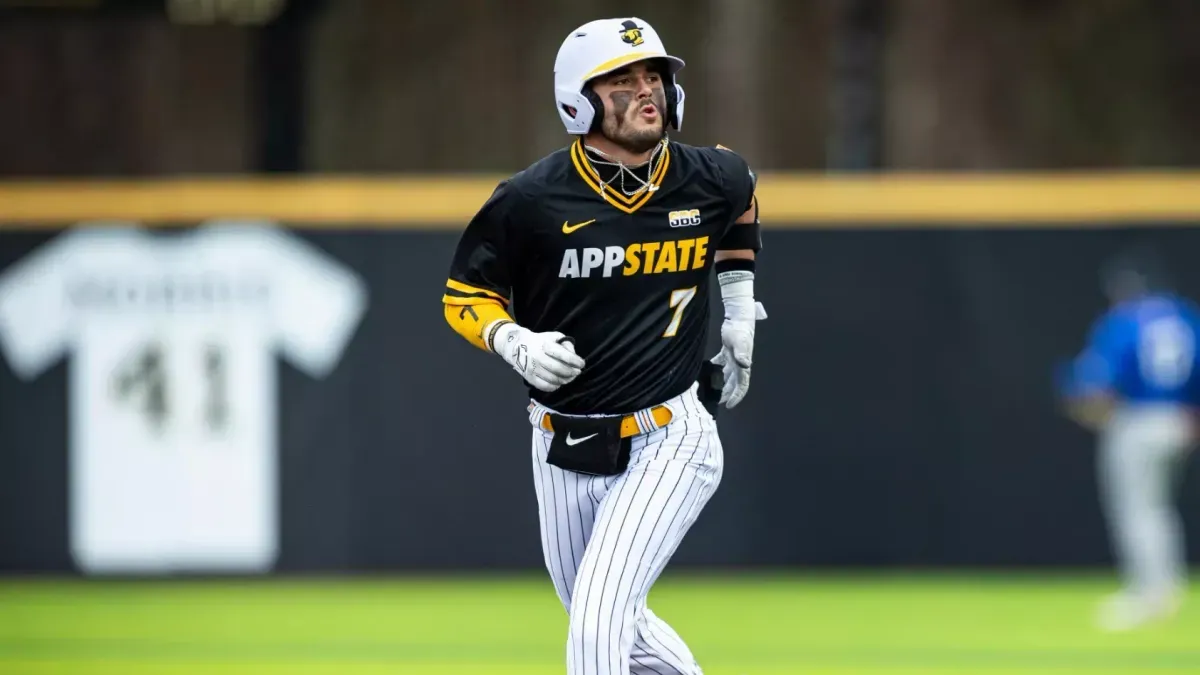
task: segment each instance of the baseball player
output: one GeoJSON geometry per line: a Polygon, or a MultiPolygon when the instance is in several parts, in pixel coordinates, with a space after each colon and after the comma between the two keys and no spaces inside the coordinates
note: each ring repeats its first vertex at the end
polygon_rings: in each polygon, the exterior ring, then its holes
{"type": "Polygon", "coordinates": [[[556,108],[572,142],[502,182],[463,231],[453,258],[443,300],[447,322],[470,343],[507,361],[528,383],[533,467],[546,569],[569,616],[566,662],[571,675],[648,674],[697,674],[702,672],[682,638],[646,606],[647,593],[719,484],[723,468],[723,450],[713,415],[719,406],[735,407],[748,392],[756,321],[766,316],[754,295],[755,257],[761,247],[754,175],[739,154],[720,147],[692,147],[668,139],[668,128],[681,128],[685,94],[675,77],[685,62],[667,53],[657,32],[643,20],[633,17],[592,21],[569,32],[553,66],[556,108]],[[704,356],[714,269],[724,306],[720,351],[709,363],[704,356]]]}
{"type": "Polygon", "coordinates": [[[1146,250],[1124,254],[1108,265],[1102,277],[1112,306],[1092,327],[1088,345],[1062,372],[1059,384],[1071,417],[1099,434],[1098,463],[1099,493],[1122,578],[1122,590],[1102,604],[1097,620],[1100,627],[1107,630],[1129,630],[1173,615],[1183,598],[1187,570],[1182,528],[1173,500],[1180,467],[1196,437],[1200,389],[1196,345],[1200,329],[1200,312],[1192,303],[1166,290],[1163,264],[1146,250]]]}

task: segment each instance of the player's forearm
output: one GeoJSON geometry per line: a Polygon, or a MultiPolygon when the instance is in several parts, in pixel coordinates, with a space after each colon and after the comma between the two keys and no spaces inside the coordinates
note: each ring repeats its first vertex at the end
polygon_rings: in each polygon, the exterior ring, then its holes
{"type": "Polygon", "coordinates": [[[756,314],[754,283],[756,263],[754,250],[743,249],[717,251],[714,257],[714,264],[725,310],[725,318],[754,321],[756,314]]]}
{"type": "Polygon", "coordinates": [[[756,256],[755,251],[751,249],[735,249],[733,250],[719,250],[715,252],[714,258],[714,262],[718,263],[724,260],[740,259],[749,260],[755,260],[756,256]]]}
{"type": "Polygon", "coordinates": [[[1112,414],[1114,408],[1114,404],[1111,398],[1105,395],[1096,395],[1072,399],[1066,402],[1067,415],[1075,422],[1081,426],[1092,431],[1098,431],[1106,425],[1112,414]]]}
{"type": "Polygon", "coordinates": [[[485,351],[492,351],[489,340],[500,326],[507,322],[513,322],[512,318],[498,301],[485,301],[471,304],[458,304],[444,303],[444,315],[451,328],[473,345],[485,351]]]}

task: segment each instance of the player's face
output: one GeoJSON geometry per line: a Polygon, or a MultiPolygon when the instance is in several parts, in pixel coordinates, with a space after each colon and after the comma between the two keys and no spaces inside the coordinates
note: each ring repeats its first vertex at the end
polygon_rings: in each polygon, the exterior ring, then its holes
{"type": "Polygon", "coordinates": [[[593,90],[604,103],[605,115],[602,125],[603,135],[625,150],[635,153],[647,152],[665,136],[666,99],[663,80],[658,68],[653,64],[639,62],[598,79],[593,84],[593,90]]]}

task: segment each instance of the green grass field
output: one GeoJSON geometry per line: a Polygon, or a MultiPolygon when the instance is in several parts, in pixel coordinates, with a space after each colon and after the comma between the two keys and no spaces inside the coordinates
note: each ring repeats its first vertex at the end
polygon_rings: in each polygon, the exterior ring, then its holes
{"type": "MultiPolygon", "coordinates": [[[[0,673],[84,675],[166,673],[184,675],[215,673],[312,675],[419,674],[533,675],[562,673],[566,620],[546,578],[526,576],[502,579],[297,580],[165,582],[100,582],[8,579],[0,582],[0,673]]],[[[707,577],[669,573],[652,592],[651,606],[686,638],[709,675],[985,673],[989,675],[1200,673],[1200,597],[1195,593],[1175,621],[1129,634],[1105,635],[1091,628],[1091,612],[1098,599],[1113,588],[1110,578],[1093,576],[1045,578],[1010,576],[773,576],[707,577]]]]}

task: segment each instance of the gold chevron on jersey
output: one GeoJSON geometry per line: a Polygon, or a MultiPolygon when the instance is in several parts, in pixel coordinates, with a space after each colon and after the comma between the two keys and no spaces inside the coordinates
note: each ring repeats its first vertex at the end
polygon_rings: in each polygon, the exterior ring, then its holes
{"type": "Polygon", "coordinates": [[[576,170],[585,183],[609,203],[627,214],[632,214],[647,202],[661,185],[666,175],[670,160],[669,144],[665,139],[662,143],[662,157],[650,178],[649,184],[632,196],[628,196],[618,190],[605,187],[599,174],[587,159],[582,139],[578,139],[570,148],[570,156],[576,170]]]}
{"type": "Polygon", "coordinates": [[[496,292],[457,281],[453,279],[447,279],[445,293],[443,297],[443,303],[449,305],[469,305],[493,302],[499,302],[502,306],[507,307],[508,300],[496,292]]]}

